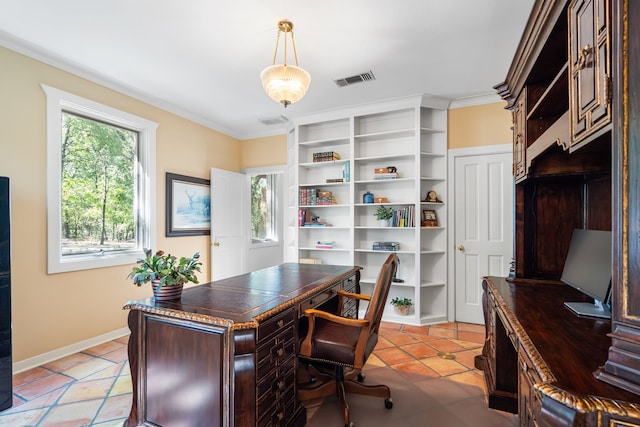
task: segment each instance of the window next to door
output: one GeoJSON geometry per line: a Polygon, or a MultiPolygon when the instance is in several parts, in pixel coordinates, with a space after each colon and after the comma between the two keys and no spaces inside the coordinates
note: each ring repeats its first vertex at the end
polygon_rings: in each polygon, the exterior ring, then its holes
{"type": "Polygon", "coordinates": [[[252,243],[262,243],[274,241],[278,241],[279,237],[277,231],[277,206],[276,199],[278,174],[259,173],[250,175],[251,197],[251,235],[252,243]]]}

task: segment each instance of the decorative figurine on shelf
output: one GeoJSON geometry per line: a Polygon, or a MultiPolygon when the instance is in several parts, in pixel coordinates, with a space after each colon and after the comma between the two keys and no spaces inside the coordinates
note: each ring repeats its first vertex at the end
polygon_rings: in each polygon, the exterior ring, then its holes
{"type": "Polygon", "coordinates": [[[363,195],[363,203],[368,204],[373,204],[374,202],[374,194],[368,191],[363,195]]]}

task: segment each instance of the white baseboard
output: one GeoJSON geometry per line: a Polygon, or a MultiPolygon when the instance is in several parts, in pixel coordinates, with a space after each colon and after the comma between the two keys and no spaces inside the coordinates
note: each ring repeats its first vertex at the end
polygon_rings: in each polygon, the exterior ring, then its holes
{"type": "Polygon", "coordinates": [[[42,354],[17,362],[13,364],[13,374],[15,374],[37,367],[61,358],[84,350],[115,339],[128,335],[130,332],[128,326],[120,329],[82,341],[42,354]]]}

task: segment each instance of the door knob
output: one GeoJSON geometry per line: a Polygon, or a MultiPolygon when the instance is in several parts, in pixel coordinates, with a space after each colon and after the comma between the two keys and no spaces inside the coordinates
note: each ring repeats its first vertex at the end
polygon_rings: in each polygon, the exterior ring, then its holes
{"type": "Polygon", "coordinates": [[[458,250],[460,251],[464,251],[464,246],[461,244],[460,243],[457,247],[458,250]]]}

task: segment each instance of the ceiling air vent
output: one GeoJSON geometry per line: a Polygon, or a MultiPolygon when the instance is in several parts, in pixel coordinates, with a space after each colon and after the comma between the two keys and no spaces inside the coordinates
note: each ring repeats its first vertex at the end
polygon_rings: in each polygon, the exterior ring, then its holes
{"type": "Polygon", "coordinates": [[[375,77],[372,71],[366,72],[361,74],[348,77],[334,80],[334,81],[338,87],[342,87],[350,85],[357,83],[373,80],[375,80],[375,77]]]}
{"type": "Polygon", "coordinates": [[[283,124],[289,121],[288,120],[285,116],[279,115],[281,116],[275,116],[275,117],[259,119],[260,122],[265,125],[270,125],[283,124]]]}

